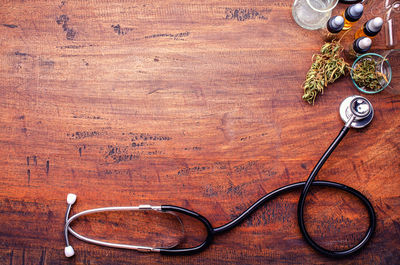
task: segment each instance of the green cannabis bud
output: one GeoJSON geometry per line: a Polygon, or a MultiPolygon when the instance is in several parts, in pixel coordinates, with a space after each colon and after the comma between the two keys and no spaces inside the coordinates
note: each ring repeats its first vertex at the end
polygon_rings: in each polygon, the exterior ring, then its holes
{"type": "Polygon", "coordinates": [[[382,62],[378,62],[374,60],[371,56],[367,56],[356,65],[355,69],[353,69],[352,76],[353,79],[357,84],[360,87],[374,91],[380,90],[384,84],[388,83],[387,76],[376,69],[382,62]]]}
{"type": "Polygon", "coordinates": [[[321,49],[321,53],[313,55],[313,62],[310,69],[307,74],[305,82],[303,84],[304,93],[302,99],[306,101],[310,104],[314,104],[316,98],[319,93],[323,93],[324,88],[330,83],[332,83],[347,72],[349,67],[350,67],[340,55],[343,49],[338,41],[332,41],[324,44],[321,49]]]}

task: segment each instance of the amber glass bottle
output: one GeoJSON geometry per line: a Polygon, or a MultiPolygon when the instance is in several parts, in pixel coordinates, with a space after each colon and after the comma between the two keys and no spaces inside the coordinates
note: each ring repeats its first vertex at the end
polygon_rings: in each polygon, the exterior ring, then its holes
{"type": "Polygon", "coordinates": [[[363,8],[364,8],[362,4],[358,3],[359,4],[352,5],[345,10],[343,14],[344,20],[344,25],[343,30],[347,30],[351,28],[354,23],[358,21],[361,17],[363,13],[363,8]]]}
{"type": "Polygon", "coordinates": [[[370,20],[365,23],[355,34],[355,38],[357,39],[361,37],[368,37],[372,39],[373,38],[379,33],[382,27],[383,23],[383,19],[381,17],[377,17],[375,18],[370,20]]]}

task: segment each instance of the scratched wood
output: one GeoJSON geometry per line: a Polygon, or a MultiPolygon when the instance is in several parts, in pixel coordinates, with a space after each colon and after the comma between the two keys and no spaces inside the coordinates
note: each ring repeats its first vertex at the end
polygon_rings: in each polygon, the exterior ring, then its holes
{"type": "MultiPolygon", "coordinates": [[[[301,85],[312,58],[323,42],[319,32],[303,30],[294,23],[291,14],[292,0],[149,1],[3,1],[0,6],[1,73],[0,124],[0,221],[0,264],[133,264],[152,263],[175,264],[300,264],[334,264],[338,262],[319,255],[303,241],[296,220],[298,191],[280,197],[268,203],[239,227],[222,236],[216,236],[214,244],[201,254],[185,257],[171,257],[93,246],[71,238],[77,256],[70,259],[64,257],[63,227],[67,193],[77,193],[78,200],[72,212],[96,207],[147,204],[173,204],[197,211],[208,218],[214,226],[222,225],[239,214],[262,195],[283,185],[304,180],[343,124],[338,114],[339,103],[347,96],[359,94],[347,77],[330,86],[312,107],[303,102],[301,85]]],[[[359,255],[339,261],[345,264],[400,264],[400,162],[400,95],[387,88],[383,93],[367,97],[374,105],[375,117],[370,127],[349,133],[320,172],[318,179],[340,182],[358,189],[370,199],[377,213],[377,230],[370,244],[359,255]]],[[[349,195],[326,188],[313,189],[307,201],[306,224],[313,238],[327,248],[340,249],[351,246],[360,240],[368,225],[367,214],[361,203],[349,195]]],[[[76,229],[84,233],[123,242],[144,242],[147,231],[154,237],[149,244],[171,244],[181,237],[179,225],[172,217],[115,213],[88,217],[76,223],[76,229]],[[150,222],[149,217],[161,222],[158,226],[150,222]]],[[[184,227],[194,234],[186,237],[181,244],[188,246],[200,241],[204,234],[200,225],[186,218],[184,227]]],[[[383,52],[384,40],[381,33],[374,41],[373,51],[383,52]]],[[[390,62],[399,71],[400,56],[393,56],[390,62]]],[[[398,71],[392,82],[393,89],[400,86],[398,71]]],[[[343,41],[347,47],[351,41],[350,33],[343,41]]],[[[344,9],[343,4],[333,11],[337,15],[344,9]]]]}

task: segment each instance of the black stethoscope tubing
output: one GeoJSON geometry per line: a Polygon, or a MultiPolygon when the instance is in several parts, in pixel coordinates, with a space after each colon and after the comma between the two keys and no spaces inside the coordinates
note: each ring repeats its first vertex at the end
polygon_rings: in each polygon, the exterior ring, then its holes
{"type": "Polygon", "coordinates": [[[204,241],[200,245],[189,248],[173,249],[159,248],[160,254],[175,255],[184,255],[197,253],[205,249],[212,243],[214,235],[220,234],[228,231],[236,227],[261,206],[270,200],[278,196],[295,189],[303,188],[299,199],[297,213],[299,227],[302,234],[307,243],[318,252],[327,256],[336,258],[345,257],[354,254],[365,246],[371,238],[374,232],[376,225],[376,216],[372,205],[366,197],[358,191],[343,184],[327,181],[314,181],[317,174],[331,154],[347,133],[349,128],[345,125],[338,135],[325,152],[316,165],[305,182],[300,182],[287,185],[277,189],[265,195],[257,201],[235,219],[219,227],[213,228],[210,222],[203,216],[193,211],[173,205],[165,205],[161,206],[161,210],[167,212],[176,212],[184,214],[199,220],[205,227],[207,231],[207,235],[204,241]],[[362,202],[368,211],[369,219],[369,226],[362,240],[354,246],[348,249],[337,251],[328,250],[315,242],[308,233],[304,221],[304,214],[305,200],[310,190],[311,186],[315,186],[335,188],[347,192],[356,197],[362,202]]]}

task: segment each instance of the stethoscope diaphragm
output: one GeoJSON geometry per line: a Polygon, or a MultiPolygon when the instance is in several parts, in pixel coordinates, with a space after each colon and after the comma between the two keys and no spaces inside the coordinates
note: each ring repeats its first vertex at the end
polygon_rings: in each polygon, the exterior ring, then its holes
{"type": "Polygon", "coordinates": [[[371,103],[365,98],[361,96],[355,95],[346,98],[342,102],[339,109],[340,116],[344,123],[350,122],[348,121],[353,118],[353,120],[350,125],[353,128],[362,128],[368,125],[372,120],[374,115],[374,111],[371,103]]]}

